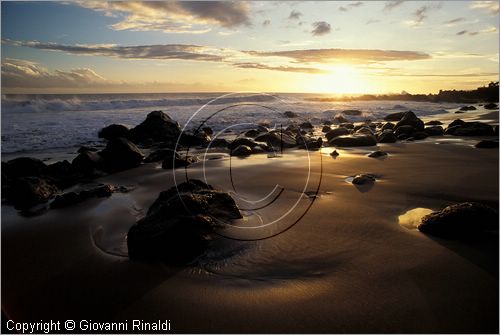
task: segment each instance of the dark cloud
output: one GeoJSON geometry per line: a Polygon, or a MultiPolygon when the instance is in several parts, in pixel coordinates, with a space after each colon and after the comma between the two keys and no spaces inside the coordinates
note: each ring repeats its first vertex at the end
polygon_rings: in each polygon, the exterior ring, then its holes
{"type": "Polygon", "coordinates": [[[461,22],[466,21],[466,18],[462,17],[458,17],[460,18],[457,18],[443,22],[445,24],[453,24],[461,22]]]}
{"type": "Polygon", "coordinates": [[[385,12],[386,11],[389,11],[403,4],[404,0],[396,0],[392,1],[387,1],[384,7],[385,12]]]}
{"type": "Polygon", "coordinates": [[[463,30],[458,32],[457,31],[456,35],[463,35],[467,33],[469,31],[465,30],[463,30]]]}
{"type": "Polygon", "coordinates": [[[431,56],[425,53],[414,51],[381,50],[371,49],[306,49],[304,50],[294,50],[284,51],[266,52],[248,51],[247,53],[257,56],[274,56],[290,58],[297,62],[307,63],[311,62],[322,63],[326,63],[338,61],[346,62],[375,62],[390,61],[413,60],[431,59],[431,56]]]}
{"type": "Polygon", "coordinates": [[[264,20],[262,24],[262,26],[264,26],[265,27],[270,25],[271,23],[271,21],[269,20],[264,20]]]}
{"type": "Polygon", "coordinates": [[[289,15],[288,19],[292,20],[296,20],[300,19],[300,18],[303,14],[301,12],[294,10],[292,10],[289,15]]]}
{"type": "Polygon", "coordinates": [[[352,3],[351,3],[344,6],[339,7],[339,10],[345,12],[346,12],[351,9],[354,8],[362,6],[364,3],[360,1],[352,3]]]}
{"type": "Polygon", "coordinates": [[[44,50],[60,51],[72,54],[99,56],[106,56],[129,59],[176,59],[187,60],[210,61],[223,61],[224,57],[216,53],[218,49],[210,49],[206,47],[194,45],[173,44],[159,45],[126,46],[106,45],[67,45],[52,43],[44,43],[36,41],[17,41],[6,39],[2,39],[2,44],[7,44],[16,46],[27,47],[44,50]]]}
{"type": "Polygon", "coordinates": [[[315,22],[311,25],[313,26],[313,30],[311,31],[312,35],[317,36],[321,36],[327,34],[331,32],[331,25],[328,23],[324,21],[317,21],[319,22],[315,22]]]}
{"type": "Polygon", "coordinates": [[[416,10],[414,14],[415,16],[415,22],[420,23],[426,18],[427,18],[427,16],[426,14],[429,8],[428,6],[422,6],[416,10]]]}
{"type": "Polygon", "coordinates": [[[259,63],[252,63],[248,62],[246,63],[235,63],[232,65],[239,68],[252,69],[271,70],[275,71],[292,72],[306,73],[315,74],[322,74],[327,73],[327,71],[320,69],[308,67],[281,66],[271,66],[259,63]]]}

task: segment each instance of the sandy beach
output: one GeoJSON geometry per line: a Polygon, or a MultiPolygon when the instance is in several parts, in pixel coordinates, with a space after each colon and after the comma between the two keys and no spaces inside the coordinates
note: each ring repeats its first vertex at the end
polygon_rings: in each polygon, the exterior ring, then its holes
{"type": "MultiPolygon", "coordinates": [[[[131,191],[102,199],[91,199],[71,207],[50,210],[41,216],[21,217],[11,206],[2,206],[2,309],[9,318],[18,321],[41,319],[81,319],[106,322],[135,319],[152,320],[169,319],[174,332],[370,333],[470,333],[498,333],[498,231],[468,242],[442,239],[421,233],[410,224],[400,225],[405,213],[418,208],[440,210],[448,205],[463,202],[479,202],[498,209],[498,149],[478,149],[473,146],[484,137],[464,137],[445,135],[412,142],[380,143],[373,147],[335,148],[340,155],[332,159],[332,147],[323,147],[320,151],[285,150],[281,157],[269,158],[267,153],[252,155],[246,158],[230,157],[226,150],[211,149],[206,159],[174,171],[161,169],[161,162],[144,164],[140,167],[102,177],[94,182],[127,186],[131,191]],[[296,201],[298,206],[283,220],[288,224],[306,213],[290,230],[271,238],[257,241],[238,241],[216,235],[208,251],[186,266],[171,266],[157,261],[145,262],[128,259],[125,237],[131,225],[143,216],[160,192],[173,186],[185,177],[201,179],[224,191],[232,190],[229,167],[239,196],[257,200],[279,184],[285,191],[273,205],[260,210],[242,212],[244,219],[254,222],[256,215],[265,221],[286,213],[296,201]],[[377,179],[372,185],[353,185],[348,178],[360,173],[373,173],[377,179]],[[366,156],[375,149],[386,152],[388,157],[376,159],[366,156]],[[309,179],[304,195],[304,184],[308,175],[309,179]],[[319,189],[316,197],[306,197],[319,189]]],[[[459,116],[465,120],[484,120],[498,125],[498,112],[480,110],[459,116]]],[[[458,116],[450,114],[432,117],[447,123],[458,116]]],[[[246,205],[235,197],[240,210],[246,205]]]]}

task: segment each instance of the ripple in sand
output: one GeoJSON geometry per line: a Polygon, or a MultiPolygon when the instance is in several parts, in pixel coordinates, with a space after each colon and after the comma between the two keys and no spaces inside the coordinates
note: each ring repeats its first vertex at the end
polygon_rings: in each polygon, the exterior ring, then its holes
{"type": "Polygon", "coordinates": [[[421,221],[422,217],[433,212],[433,210],[426,208],[415,208],[411,210],[410,210],[403,214],[398,217],[399,224],[407,229],[416,230],[421,221]]]}

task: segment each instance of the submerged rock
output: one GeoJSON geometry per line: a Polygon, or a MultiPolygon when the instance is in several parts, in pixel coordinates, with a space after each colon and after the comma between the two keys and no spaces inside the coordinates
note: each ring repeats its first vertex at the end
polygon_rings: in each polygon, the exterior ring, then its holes
{"type": "Polygon", "coordinates": [[[340,155],[336,150],[334,150],[329,154],[333,157],[336,157],[340,155]]]}
{"type": "Polygon", "coordinates": [[[352,184],[359,185],[373,184],[376,180],[375,176],[372,174],[360,174],[355,176],[354,176],[352,180],[352,184]]]}
{"type": "Polygon", "coordinates": [[[189,166],[191,164],[197,161],[196,157],[192,156],[188,156],[182,157],[176,152],[172,150],[170,150],[165,152],[163,157],[162,168],[165,169],[169,169],[189,166]]]}
{"type": "Polygon", "coordinates": [[[242,217],[236,204],[229,194],[215,190],[210,186],[198,180],[191,180],[161,193],[148,210],[147,215],[130,228],[127,237],[128,252],[131,259],[162,260],[172,264],[180,265],[188,263],[201,254],[208,248],[208,242],[216,229],[231,221],[242,217]]]}
{"type": "Polygon", "coordinates": [[[440,211],[434,212],[423,217],[418,229],[422,232],[445,238],[449,238],[466,239],[480,233],[493,230],[498,231],[498,215],[497,211],[490,207],[483,204],[470,202],[466,202],[449,206],[440,211]]]}

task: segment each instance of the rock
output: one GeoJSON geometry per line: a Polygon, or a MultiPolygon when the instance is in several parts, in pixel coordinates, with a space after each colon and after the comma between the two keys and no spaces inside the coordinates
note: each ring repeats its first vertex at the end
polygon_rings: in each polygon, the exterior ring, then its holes
{"type": "Polygon", "coordinates": [[[497,125],[495,126],[494,127],[494,134],[495,136],[499,136],[499,126],[497,125]]]}
{"type": "Polygon", "coordinates": [[[298,136],[297,137],[297,145],[298,143],[300,149],[312,150],[316,150],[321,148],[322,146],[323,140],[321,137],[317,138],[298,136]]]}
{"type": "Polygon", "coordinates": [[[495,103],[487,103],[489,104],[485,104],[484,107],[486,109],[490,109],[488,110],[494,109],[498,109],[498,105],[495,103]]]}
{"type": "Polygon", "coordinates": [[[83,201],[77,192],[68,192],[61,195],[57,195],[53,201],[51,202],[50,207],[52,209],[62,208],[74,205],[79,203],[83,201]]]}
{"type": "Polygon", "coordinates": [[[247,137],[254,138],[260,134],[261,133],[257,130],[253,129],[246,131],[244,135],[247,137]]]}
{"type": "Polygon", "coordinates": [[[395,112],[397,113],[392,113],[385,116],[384,119],[386,121],[400,121],[403,117],[406,112],[395,112]]]}
{"type": "Polygon", "coordinates": [[[465,112],[461,111],[456,111],[455,114],[462,114],[465,112]]]}
{"type": "Polygon", "coordinates": [[[43,179],[36,177],[21,177],[13,181],[9,192],[8,199],[13,204],[16,209],[23,210],[28,209],[38,204],[41,204],[46,202],[58,192],[57,187],[48,183],[43,179]]]}
{"type": "Polygon", "coordinates": [[[355,131],[356,134],[360,134],[373,135],[375,134],[375,132],[371,127],[367,126],[363,126],[359,128],[355,131]]]}
{"type": "Polygon", "coordinates": [[[394,129],[394,125],[395,126],[393,123],[389,122],[385,123],[381,128],[381,130],[390,130],[394,129]]]}
{"type": "Polygon", "coordinates": [[[309,122],[307,121],[302,123],[298,126],[302,129],[312,129],[314,128],[312,124],[309,122]]]}
{"type": "Polygon", "coordinates": [[[150,153],[144,160],[145,163],[155,162],[164,160],[167,157],[172,157],[173,150],[169,149],[159,149],[150,153]]]}
{"type": "Polygon", "coordinates": [[[258,143],[254,140],[249,138],[243,137],[239,137],[232,141],[228,146],[229,149],[232,150],[236,149],[238,146],[243,145],[252,148],[258,145],[258,143]]]}
{"type": "Polygon", "coordinates": [[[447,129],[447,134],[451,134],[455,136],[494,136],[494,130],[492,126],[481,122],[466,122],[461,125],[452,127],[447,129]]]}
{"type": "Polygon", "coordinates": [[[229,145],[230,144],[226,139],[222,138],[215,138],[210,142],[210,146],[213,147],[218,147],[227,148],[229,145]]]}
{"type": "Polygon", "coordinates": [[[193,146],[200,146],[205,147],[209,144],[211,140],[210,136],[205,133],[206,132],[201,131],[194,134],[185,133],[185,132],[180,135],[179,143],[184,146],[190,147],[193,146]]]}
{"type": "Polygon", "coordinates": [[[103,128],[98,132],[98,136],[99,138],[103,138],[107,140],[123,137],[123,138],[127,138],[129,130],[125,125],[119,124],[113,124],[103,128]]]}
{"type": "Polygon", "coordinates": [[[191,156],[182,157],[176,152],[172,150],[169,150],[171,151],[165,152],[165,155],[163,159],[162,166],[163,169],[168,169],[184,167],[188,166],[193,163],[197,160],[195,157],[191,156]]]}
{"type": "Polygon", "coordinates": [[[337,114],[334,118],[334,120],[333,118],[334,123],[342,124],[343,123],[349,123],[350,121],[342,115],[341,114],[337,114]]]}
{"type": "Polygon", "coordinates": [[[348,135],[336,137],[329,141],[329,144],[333,146],[347,147],[366,146],[372,146],[377,144],[376,138],[372,135],[348,135]]]}
{"type": "Polygon", "coordinates": [[[457,119],[453,121],[448,125],[448,129],[449,128],[456,126],[462,126],[466,124],[466,122],[460,119],[457,119]]]}
{"type": "Polygon", "coordinates": [[[344,110],[343,109],[342,114],[350,116],[358,116],[362,114],[362,111],[358,110],[344,110]]]}
{"type": "Polygon", "coordinates": [[[252,153],[252,148],[248,146],[244,145],[240,145],[230,152],[231,156],[237,156],[241,157],[251,155],[252,153]]]}
{"type": "Polygon", "coordinates": [[[291,111],[285,111],[284,114],[284,116],[290,118],[295,118],[299,116],[295,113],[291,111]]]}
{"type": "Polygon", "coordinates": [[[191,180],[161,193],[148,210],[147,215],[131,227],[127,235],[128,252],[131,259],[162,260],[168,263],[178,265],[186,264],[204,252],[209,246],[209,241],[216,229],[231,221],[242,217],[237,206],[229,194],[218,191],[198,180],[191,180]]]}
{"type": "Polygon", "coordinates": [[[429,136],[440,136],[444,135],[444,130],[442,126],[431,126],[429,127],[425,127],[424,130],[427,134],[429,136]]]}
{"type": "Polygon", "coordinates": [[[173,120],[166,114],[161,111],[153,111],[147,115],[146,119],[141,124],[129,130],[129,137],[133,142],[138,143],[144,142],[148,139],[151,139],[156,142],[162,141],[172,143],[170,148],[174,148],[178,138],[181,132],[179,124],[173,120]]]}
{"type": "Polygon", "coordinates": [[[98,153],[104,159],[103,168],[105,171],[112,172],[120,171],[139,166],[143,160],[144,156],[140,149],[136,145],[124,138],[117,138],[109,141],[105,149],[98,153]]]}
{"type": "Polygon", "coordinates": [[[329,126],[333,124],[333,122],[328,120],[327,120],[323,122],[324,125],[329,126]]]}
{"type": "Polygon", "coordinates": [[[89,151],[91,152],[95,152],[99,151],[99,149],[94,147],[81,146],[77,151],[77,153],[81,153],[89,151]]]}
{"type": "Polygon", "coordinates": [[[347,123],[343,123],[339,124],[339,127],[343,127],[347,129],[354,129],[354,124],[349,122],[345,122],[347,123]]]}
{"type": "Polygon", "coordinates": [[[442,125],[443,123],[441,121],[435,120],[431,120],[433,121],[429,121],[425,123],[425,125],[432,126],[438,125],[442,125]]]}
{"type": "Polygon", "coordinates": [[[418,118],[413,112],[409,111],[408,110],[403,116],[399,122],[395,125],[394,129],[396,129],[396,130],[400,127],[410,125],[408,126],[412,126],[416,130],[422,130],[424,129],[424,125],[423,121],[418,118]]]}
{"type": "Polygon", "coordinates": [[[256,146],[252,148],[251,147],[252,154],[254,154],[265,153],[266,151],[267,150],[259,145],[258,145],[256,146]]]}
{"type": "Polygon", "coordinates": [[[497,148],[499,147],[499,143],[498,140],[494,141],[490,140],[482,140],[476,144],[475,147],[478,148],[497,148]]]}
{"type": "Polygon", "coordinates": [[[99,197],[107,197],[111,196],[115,189],[112,185],[100,185],[93,188],[83,190],[79,192],[71,191],[58,196],[51,202],[50,207],[51,209],[64,208],[70,206],[75,205],[84,201],[91,198],[99,197]]]}
{"type": "Polygon", "coordinates": [[[206,135],[211,136],[213,135],[213,131],[212,128],[207,126],[208,127],[203,127],[202,130],[206,135]]]}
{"type": "Polygon", "coordinates": [[[2,175],[8,176],[9,178],[13,178],[31,176],[41,176],[45,171],[47,167],[45,163],[38,159],[29,157],[19,157],[2,164],[2,175]]]}
{"type": "Polygon", "coordinates": [[[421,140],[427,138],[429,135],[424,131],[418,131],[414,133],[413,133],[411,137],[412,137],[412,140],[421,140]]]}
{"type": "Polygon", "coordinates": [[[95,169],[99,170],[102,169],[104,161],[102,157],[96,152],[88,151],[82,151],[78,156],[74,158],[71,164],[76,170],[81,172],[85,174],[89,174],[93,173],[95,169]]]}
{"type": "Polygon", "coordinates": [[[467,239],[475,235],[492,230],[498,231],[498,215],[497,211],[490,207],[479,203],[467,202],[449,206],[440,211],[434,212],[423,217],[418,229],[422,232],[444,238],[448,238],[467,239]]]}
{"type": "Polygon", "coordinates": [[[323,126],[322,131],[323,133],[327,133],[331,130],[332,130],[330,126],[325,126],[327,125],[323,126]]]}
{"type": "Polygon", "coordinates": [[[467,111],[476,110],[476,107],[472,106],[463,106],[458,110],[461,111],[467,111]]]}
{"type": "Polygon", "coordinates": [[[346,135],[350,134],[350,132],[347,128],[341,127],[339,127],[331,130],[325,134],[325,136],[327,139],[329,141],[334,138],[339,136],[346,135]]]}
{"type": "Polygon", "coordinates": [[[375,158],[386,157],[388,154],[386,152],[380,151],[375,151],[368,154],[368,157],[375,158]]]}
{"type": "Polygon", "coordinates": [[[263,142],[270,146],[271,146],[275,149],[279,149],[282,145],[284,149],[285,148],[294,148],[297,144],[296,139],[284,133],[280,134],[281,133],[277,131],[273,131],[275,132],[271,132],[264,134],[260,135],[254,139],[256,141],[263,142]]]}
{"type": "Polygon", "coordinates": [[[397,141],[397,137],[396,136],[392,130],[385,130],[380,134],[378,136],[378,142],[381,143],[394,143],[397,141]]]}
{"type": "Polygon", "coordinates": [[[63,189],[75,184],[76,184],[81,177],[81,175],[77,169],[71,163],[65,160],[48,165],[45,170],[44,174],[49,182],[55,185],[59,188],[63,189]]]}
{"type": "Polygon", "coordinates": [[[408,136],[412,136],[413,132],[414,134],[416,130],[413,126],[409,125],[403,125],[405,126],[401,126],[396,129],[395,130],[395,135],[399,138],[400,135],[403,134],[408,136]]]}
{"type": "Polygon", "coordinates": [[[330,155],[333,157],[335,157],[339,156],[339,153],[335,150],[333,150],[330,155]]]}
{"type": "Polygon", "coordinates": [[[354,176],[352,180],[352,184],[359,185],[373,184],[376,180],[375,176],[371,174],[360,174],[355,176],[354,176]]]}

